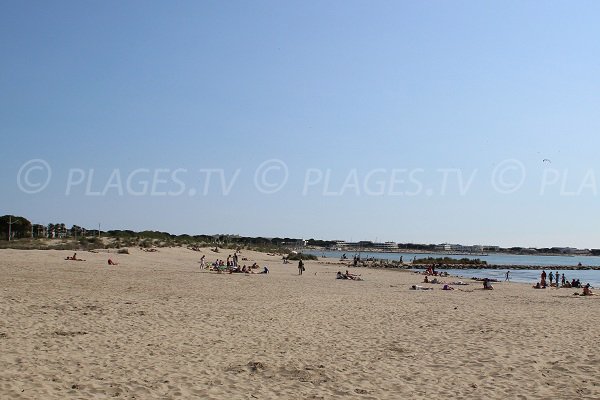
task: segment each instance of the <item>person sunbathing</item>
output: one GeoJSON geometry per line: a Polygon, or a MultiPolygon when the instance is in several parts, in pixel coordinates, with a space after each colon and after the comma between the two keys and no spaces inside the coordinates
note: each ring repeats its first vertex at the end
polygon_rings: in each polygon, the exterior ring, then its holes
{"type": "Polygon", "coordinates": [[[267,274],[269,273],[269,269],[265,266],[263,271],[258,274],[267,274]]]}
{"type": "Polygon", "coordinates": [[[355,280],[360,280],[360,276],[359,275],[351,274],[347,269],[345,275],[348,279],[355,280]]]}
{"type": "Polygon", "coordinates": [[[595,294],[590,290],[590,285],[589,283],[583,287],[583,291],[582,295],[585,296],[590,296],[595,294]]]}
{"type": "Polygon", "coordinates": [[[442,289],[443,290],[453,290],[455,289],[447,284],[445,284],[442,289]]]}
{"type": "Polygon", "coordinates": [[[77,253],[74,253],[72,257],[67,256],[65,259],[65,260],[80,261],[87,261],[83,259],[78,259],[77,257],[77,253]]]}
{"type": "Polygon", "coordinates": [[[108,265],[112,265],[116,266],[120,265],[118,263],[113,261],[113,260],[109,258],[108,261],[108,265]]]}
{"type": "Polygon", "coordinates": [[[412,285],[410,288],[410,290],[433,290],[433,288],[425,287],[417,285],[412,285]]]}

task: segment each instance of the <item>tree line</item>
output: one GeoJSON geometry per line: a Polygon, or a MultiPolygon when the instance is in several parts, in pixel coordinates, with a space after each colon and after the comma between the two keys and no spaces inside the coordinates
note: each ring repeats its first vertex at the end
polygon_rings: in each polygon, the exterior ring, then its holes
{"type": "MultiPolygon", "coordinates": [[[[77,225],[68,226],[63,223],[50,223],[46,225],[32,224],[26,217],[10,215],[0,216],[0,240],[8,240],[10,235],[10,239],[56,239],[79,238],[98,236],[120,239],[130,239],[134,238],[164,241],[173,241],[183,243],[199,243],[233,245],[272,246],[280,247],[285,246],[302,246],[306,243],[301,239],[285,237],[281,238],[250,237],[224,234],[216,235],[194,235],[184,234],[176,235],[166,232],[146,230],[142,231],[124,230],[115,230],[101,231],[93,229],[87,229],[77,225]]],[[[311,239],[305,242],[309,245],[326,247],[332,245],[336,242],[311,239]]]]}
{"type": "Polygon", "coordinates": [[[50,223],[46,225],[38,224],[32,224],[27,218],[20,216],[8,215],[0,216],[0,240],[34,238],[32,239],[51,238],[64,238],[92,236],[99,234],[97,230],[87,229],[77,225],[73,225],[69,228],[63,223],[50,223]]]}

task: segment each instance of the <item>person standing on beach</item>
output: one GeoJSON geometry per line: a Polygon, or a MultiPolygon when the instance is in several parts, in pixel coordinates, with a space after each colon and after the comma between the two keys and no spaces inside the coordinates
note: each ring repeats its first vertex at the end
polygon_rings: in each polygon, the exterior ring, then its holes
{"type": "Polygon", "coordinates": [[[550,286],[552,286],[553,278],[553,272],[551,271],[549,275],[549,278],[550,286]]]}
{"type": "Polygon", "coordinates": [[[303,271],[305,270],[304,265],[302,259],[300,259],[298,265],[299,275],[302,275],[303,271]]]}
{"type": "Polygon", "coordinates": [[[546,277],[547,275],[544,269],[541,274],[541,286],[545,287],[546,285],[546,277]]]}
{"type": "Polygon", "coordinates": [[[205,261],[205,255],[202,255],[201,259],[200,260],[200,269],[204,270],[206,266],[205,261]]]}
{"type": "Polygon", "coordinates": [[[508,269],[506,273],[505,281],[510,281],[510,280],[509,276],[510,272],[508,269]]]}
{"type": "Polygon", "coordinates": [[[557,288],[559,288],[559,277],[560,279],[559,271],[556,271],[555,277],[556,287],[557,288]]]}
{"type": "Polygon", "coordinates": [[[565,275],[564,273],[562,274],[561,285],[563,286],[565,285],[566,277],[565,279],[565,275]]]}

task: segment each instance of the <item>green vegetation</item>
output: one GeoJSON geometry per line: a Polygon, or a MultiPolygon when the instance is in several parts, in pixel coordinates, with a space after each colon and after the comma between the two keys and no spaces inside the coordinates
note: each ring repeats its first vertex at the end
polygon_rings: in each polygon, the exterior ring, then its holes
{"type": "Polygon", "coordinates": [[[297,253],[289,253],[287,257],[289,261],[308,260],[318,260],[318,257],[314,255],[309,254],[297,253]]]}
{"type": "Polygon", "coordinates": [[[32,226],[30,221],[23,217],[10,215],[7,215],[0,217],[0,239],[7,240],[9,239],[9,232],[10,230],[11,240],[20,238],[29,237],[31,238],[32,230],[32,226]]]}
{"type": "MultiPolygon", "coordinates": [[[[215,247],[234,250],[241,249],[270,253],[283,254],[289,253],[291,249],[303,246],[305,241],[299,239],[289,238],[244,237],[235,235],[190,235],[186,234],[174,235],[167,232],[146,230],[138,232],[130,230],[111,230],[106,232],[88,229],[75,225],[69,228],[63,223],[51,223],[47,225],[33,224],[24,217],[6,215],[0,218],[0,248],[29,249],[85,250],[114,248],[125,249],[135,247],[147,248],[160,247],[186,247],[190,248],[207,247],[215,247]],[[9,225],[11,239],[9,242],[9,225]]],[[[313,243],[329,244],[334,242],[316,241],[312,239],[313,243]]]]}

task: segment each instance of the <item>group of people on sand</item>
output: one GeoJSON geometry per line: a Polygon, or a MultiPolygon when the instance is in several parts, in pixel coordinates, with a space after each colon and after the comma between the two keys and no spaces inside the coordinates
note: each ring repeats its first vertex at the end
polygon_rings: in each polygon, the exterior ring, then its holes
{"type": "Polygon", "coordinates": [[[593,295],[591,290],[591,286],[589,283],[584,286],[581,283],[579,279],[572,279],[571,281],[567,280],[564,273],[560,274],[557,270],[554,274],[551,270],[548,275],[544,269],[540,276],[540,281],[536,283],[533,287],[535,289],[544,289],[548,287],[563,288],[583,288],[583,295],[593,295]]]}
{"type": "MultiPolygon", "coordinates": [[[[233,256],[229,255],[226,260],[220,260],[218,259],[214,262],[210,264],[207,264],[205,255],[202,255],[200,262],[200,269],[206,269],[220,273],[226,272],[231,274],[236,273],[255,274],[254,270],[261,268],[256,262],[249,266],[245,265],[241,266],[238,263],[238,257],[237,252],[233,256]]],[[[264,266],[262,271],[257,274],[268,274],[269,270],[267,266],[264,266]]]]}
{"type": "Polygon", "coordinates": [[[444,277],[448,276],[448,273],[445,271],[439,272],[435,270],[435,266],[431,265],[430,266],[429,265],[424,273],[425,275],[434,276],[439,276],[444,277]]]}
{"type": "MultiPolygon", "coordinates": [[[[423,283],[428,283],[436,285],[436,284],[443,285],[441,290],[454,290],[454,286],[466,286],[469,284],[462,281],[450,282],[446,282],[442,281],[437,278],[439,276],[448,276],[448,274],[442,275],[435,275],[435,278],[430,279],[428,278],[434,274],[428,273],[427,271],[422,273],[425,274],[425,278],[423,279],[423,283]]],[[[411,290],[425,290],[425,289],[413,289],[411,286],[411,290]]],[[[418,286],[417,284],[412,286],[418,286]]],[[[434,288],[428,288],[427,290],[434,288]]]]}
{"type": "MultiPolygon", "coordinates": [[[[539,287],[544,288],[549,287],[547,286],[554,287],[559,287],[561,282],[564,287],[566,284],[566,279],[564,273],[562,274],[562,278],[557,270],[555,275],[551,270],[549,276],[544,269],[540,276],[540,281],[536,285],[537,287],[539,283],[539,287]],[[547,281],[547,277],[549,281],[549,285],[547,281]],[[559,283],[559,279],[562,281],[559,283]]],[[[573,280],[573,284],[577,284],[575,280],[573,280]]]]}
{"type": "Polygon", "coordinates": [[[358,281],[362,281],[363,280],[360,275],[353,274],[346,270],[345,274],[340,271],[339,270],[336,274],[336,279],[346,279],[358,281]]]}

